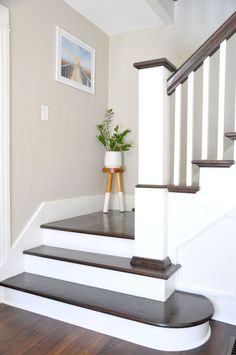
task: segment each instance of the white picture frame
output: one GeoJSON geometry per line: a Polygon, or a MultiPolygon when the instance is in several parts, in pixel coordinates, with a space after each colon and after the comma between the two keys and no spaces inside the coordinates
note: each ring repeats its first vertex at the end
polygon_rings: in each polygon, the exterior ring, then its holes
{"type": "Polygon", "coordinates": [[[56,32],[56,81],[60,82],[67,85],[71,86],[77,89],[82,90],[91,94],[94,94],[95,88],[95,49],[63,29],[57,25],[56,32]]]}

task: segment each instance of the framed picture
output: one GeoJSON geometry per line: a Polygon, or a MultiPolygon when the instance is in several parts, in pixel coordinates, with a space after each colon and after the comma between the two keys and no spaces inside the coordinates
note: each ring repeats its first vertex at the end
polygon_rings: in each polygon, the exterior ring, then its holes
{"type": "Polygon", "coordinates": [[[95,49],[90,46],[72,35],[61,28],[57,25],[57,42],[56,69],[56,80],[60,82],[71,86],[78,89],[85,91],[89,93],[94,94],[95,79],[95,49]]]}

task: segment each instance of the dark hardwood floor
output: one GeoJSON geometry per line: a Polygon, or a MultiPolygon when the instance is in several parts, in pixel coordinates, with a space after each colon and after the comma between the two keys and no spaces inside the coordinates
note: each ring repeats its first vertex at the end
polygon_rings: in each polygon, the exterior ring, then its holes
{"type": "Polygon", "coordinates": [[[182,352],[166,352],[158,351],[146,348],[127,342],[68,324],[2,304],[0,304],[0,354],[5,355],[87,355],[169,355],[173,354],[180,355],[184,354],[195,355],[225,355],[229,342],[231,336],[236,335],[236,327],[220,322],[212,321],[212,337],[205,345],[194,350],[182,352]]]}
{"type": "Polygon", "coordinates": [[[115,237],[129,239],[134,239],[134,213],[131,211],[122,213],[118,211],[109,211],[107,215],[101,212],[85,215],[54,222],[48,223],[41,225],[41,228],[65,231],[79,233],[83,233],[96,235],[100,235],[110,237],[115,237]]]}

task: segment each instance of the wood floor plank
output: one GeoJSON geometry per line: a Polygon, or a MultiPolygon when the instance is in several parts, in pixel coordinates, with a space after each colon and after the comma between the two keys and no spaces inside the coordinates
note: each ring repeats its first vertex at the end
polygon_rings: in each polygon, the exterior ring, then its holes
{"type": "Polygon", "coordinates": [[[54,222],[48,223],[41,225],[41,228],[57,230],[77,233],[81,233],[111,237],[130,239],[133,240],[134,238],[134,212],[126,212],[122,213],[118,211],[109,211],[109,213],[105,214],[101,212],[76,217],[54,222]]]}
{"type": "Polygon", "coordinates": [[[173,355],[225,355],[228,346],[230,337],[236,335],[236,327],[222,322],[211,321],[212,335],[209,341],[204,345],[193,350],[178,352],[165,352],[150,349],[111,337],[55,320],[29,312],[24,311],[4,304],[0,304],[0,354],[3,355],[173,355]],[[9,335],[3,337],[3,332],[9,335]]]}

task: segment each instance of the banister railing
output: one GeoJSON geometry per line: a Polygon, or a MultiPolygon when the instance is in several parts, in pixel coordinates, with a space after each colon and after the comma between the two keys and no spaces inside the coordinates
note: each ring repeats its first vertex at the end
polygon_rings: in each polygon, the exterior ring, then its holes
{"type": "Polygon", "coordinates": [[[179,69],[168,79],[167,84],[167,91],[170,96],[173,93],[178,85],[186,80],[191,72],[195,71],[202,65],[204,60],[209,56],[211,56],[219,49],[220,45],[224,40],[228,40],[236,31],[236,12],[234,12],[228,19],[212,36],[208,38],[200,48],[185,62],[181,65],[179,69]]]}

